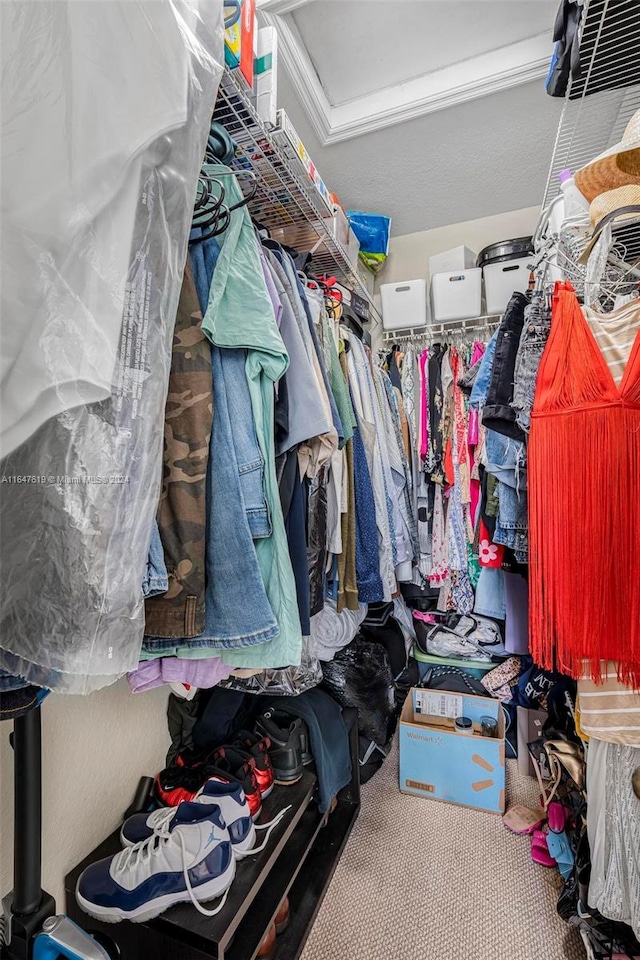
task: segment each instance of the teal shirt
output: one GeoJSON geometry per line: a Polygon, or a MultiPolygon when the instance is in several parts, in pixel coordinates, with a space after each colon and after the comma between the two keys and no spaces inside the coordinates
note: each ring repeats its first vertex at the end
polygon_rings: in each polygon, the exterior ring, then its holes
{"type": "MultiPolygon", "coordinates": [[[[219,239],[222,245],[215,269],[202,328],[212,343],[221,348],[241,348],[247,350],[246,371],[259,444],[265,463],[264,479],[265,495],[272,522],[272,536],[254,541],[259,564],[267,595],[280,629],[280,636],[267,643],[234,650],[211,649],[209,656],[220,655],[226,664],[241,668],[272,668],[301,663],[302,635],[297,603],[295,581],[291,563],[275,468],[275,384],[287,370],[289,358],[278,328],[273,306],[266,286],[256,237],[247,207],[232,212],[229,227],[219,239]]],[[[235,177],[221,178],[225,191],[224,203],[227,207],[243,199],[235,177]]],[[[229,169],[220,163],[206,166],[206,172],[213,176],[217,173],[228,173],[229,169]]]]}
{"type": "Polygon", "coordinates": [[[347,384],[340,364],[338,350],[335,343],[333,335],[329,327],[329,321],[325,318],[323,322],[323,337],[329,357],[329,377],[330,385],[343,429],[343,438],[338,447],[342,449],[353,435],[357,423],[347,384]]]}

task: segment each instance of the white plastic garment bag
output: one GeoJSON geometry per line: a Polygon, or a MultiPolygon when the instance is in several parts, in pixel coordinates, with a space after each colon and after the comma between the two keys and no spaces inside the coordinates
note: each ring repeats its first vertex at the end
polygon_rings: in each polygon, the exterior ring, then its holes
{"type": "Polygon", "coordinates": [[[197,181],[223,63],[222,2],[131,0],[48,0],[27,4],[11,0],[2,4],[2,162],[3,270],[0,384],[0,539],[0,667],[60,691],[89,692],[136,666],[143,633],[142,578],[159,491],[165,404],[173,332],[197,181]]]}

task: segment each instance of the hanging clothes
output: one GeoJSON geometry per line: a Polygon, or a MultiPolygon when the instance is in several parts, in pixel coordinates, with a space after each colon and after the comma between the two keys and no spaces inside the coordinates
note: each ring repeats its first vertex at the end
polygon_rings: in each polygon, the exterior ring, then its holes
{"type": "Polygon", "coordinates": [[[190,263],[186,263],[176,322],[165,417],[162,489],[158,509],[158,527],[169,579],[163,595],[145,600],[145,631],[153,636],[188,637],[201,633],[205,625],[206,478],[213,417],[213,395],[211,365],[211,345],[201,329],[202,315],[190,263]]]}
{"type": "MultiPolygon", "coordinates": [[[[274,385],[287,370],[289,358],[277,325],[274,311],[266,285],[251,219],[245,206],[231,212],[231,222],[223,237],[223,244],[213,277],[203,328],[215,346],[221,349],[242,349],[247,351],[245,368],[259,445],[264,465],[264,494],[271,520],[272,535],[255,541],[255,549],[268,599],[279,628],[278,640],[259,652],[247,650],[222,653],[223,661],[238,667],[273,667],[300,662],[302,639],[294,576],[290,558],[275,469],[275,402],[274,385]]],[[[227,199],[232,203],[241,203],[243,198],[235,178],[226,178],[227,199]]],[[[219,164],[219,173],[229,173],[229,169],[219,164]]]]}
{"type": "Polygon", "coordinates": [[[593,677],[600,677],[602,659],[616,661],[619,679],[627,683],[640,684],[640,579],[631,572],[637,549],[637,518],[640,507],[640,332],[636,336],[620,386],[615,382],[569,283],[558,283],[554,295],[551,334],[540,366],[529,444],[529,505],[531,548],[531,650],[536,662],[549,669],[554,663],[574,677],[581,676],[584,658],[593,677]]]}

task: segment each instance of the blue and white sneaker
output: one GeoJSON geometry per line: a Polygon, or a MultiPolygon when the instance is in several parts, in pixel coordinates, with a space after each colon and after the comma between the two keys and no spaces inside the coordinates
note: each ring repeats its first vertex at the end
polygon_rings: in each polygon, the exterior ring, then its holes
{"type": "Polygon", "coordinates": [[[217,805],[182,802],[146,840],[125,849],[112,858],[107,858],[87,867],[80,876],[76,890],[76,901],[87,914],[108,923],[127,919],[139,923],[154,918],[174,904],[190,900],[202,914],[213,916],[221,910],[235,875],[236,863],[227,829],[217,805]],[[213,910],[206,910],[201,903],[223,896],[224,900],[213,910]]]}
{"type": "MultiPolygon", "coordinates": [[[[225,825],[227,827],[235,858],[240,859],[252,853],[256,839],[256,833],[248,802],[241,785],[209,779],[195,796],[192,803],[219,806],[225,825]]],[[[121,830],[121,841],[124,846],[131,846],[147,839],[165,823],[171,820],[176,808],[170,807],[158,809],[149,814],[136,814],[126,820],[121,830]]]]}

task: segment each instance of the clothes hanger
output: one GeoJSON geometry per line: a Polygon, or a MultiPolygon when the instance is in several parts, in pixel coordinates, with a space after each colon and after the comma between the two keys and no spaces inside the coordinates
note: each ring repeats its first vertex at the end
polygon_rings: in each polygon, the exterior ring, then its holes
{"type": "Polygon", "coordinates": [[[210,207],[196,211],[192,223],[192,227],[199,227],[204,231],[201,235],[190,239],[191,244],[201,243],[225,232],[230,225],[232,212],[246,206],[256,194],[258,185],[257,177],[253,171],[242,171],[216,172],[214,177],[206,173],[206,167],[204,164],[199,179],[199,189],[215,200],[210,207]],[[225,189],[219,178],[240,175],[248,176],[253,182],[253,189],[239,201],[229,206],[224,206],[223,201],[225,194],[225,189]],[[210,186],[214,184],[217,186],[220,192],[219,197],[211,193],[210,186]]]}
{"type": "Polygon", "coordinates": [[[245,206],[255,197],[259,184],[257,176],[253,171],[249,170],[228,171],[216,172],[212,175],[207,174],[203,169],[200,175],[200,180],[207,180],[212,183],[217,183],[222,190],[222,184],[219,183],[220,178],[227,177],[247,177],[252,180],[252,187],[248,194],[243,194],[243,199],[227,208],[230,213],[245,206]]]}
{"type": "Polygon", "coordinates": [[[219,195],[214,194],[211,189],[212,180],[208,177],[201,177],[198,182],[197,193],[192,220],[192,229],[199,229],[203,232],[197,237],[190,239],[191,244],[203,242],[215,235],[222,222],[225,230],[230,222],[230,217],[223,204],[225,193],[222,183],[217,183],[219,190],[219,195]]]}
{"type": "Polygon", "coordinates": [[[212,210],[219,210],[222,206],[225,195],[225,190],[221,183],[217,184],[221,193],[217,197],[211,190],[212,179],[208,177],[202,177],[198,180],[196,200],[194,204],[194,214],[198,215],[210,212],[212,210]]]}
{"type": "Polygon", "coordinates": [[[241,8],[242,0],[225,0],[223,7],[224,14],[224,24],[225,30],[229,29],[235,25],[239,21],[241,13],[241,8]]]}

